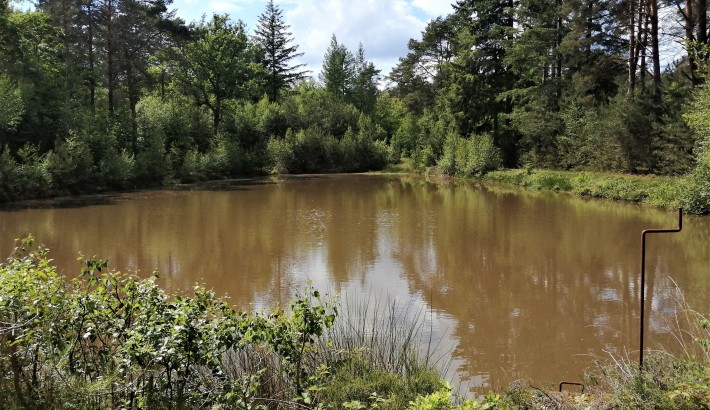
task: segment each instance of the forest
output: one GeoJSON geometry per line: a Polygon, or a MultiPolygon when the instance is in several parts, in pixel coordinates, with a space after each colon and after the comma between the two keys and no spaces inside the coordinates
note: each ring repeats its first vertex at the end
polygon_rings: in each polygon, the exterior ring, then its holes
{"type": "Polygon", "coordinates": [[[252,33],[236,17],[216,14],[188,23],[176,17],[169,0],[37,0],[32,11],[21,11],[8,0],[0,0],[0,201],[156,186],[173,183],[275,173],[352,172],[383,169],[387,164],[408,161],[416,170],[436,169],[448,175],[479,176],[500,168],[548,169],[680,177],[692,203],[710,204],[710,91],[705,83],[710,55],[707,0],[457,0],[452,13],[430,21],[419,39],[410,39],[407,53],[389,73],[383,73],[366,57],[366,44],[350,51],[334,33],[317,76],[298,63],[301,54],[279,5],[269,0],[252,33]]]}

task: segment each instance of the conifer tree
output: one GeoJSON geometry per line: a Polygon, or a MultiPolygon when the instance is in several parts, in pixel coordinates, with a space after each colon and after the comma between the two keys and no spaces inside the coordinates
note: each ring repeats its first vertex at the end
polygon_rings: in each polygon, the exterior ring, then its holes
{"type": "Polygon", "coordinates": [[[305,77],[306,71],[301,70],[303,64],[292,65],[292,61],[303,55],[303,53],[298,53],[298,45],[292,45],[292,33],[287,30],[291,27],[284,22],[283,11],[275,4],[273,0],[269,0],[266,6],[266,10],[260,15],[255,33],[257,41],[264,50],[264,66],[267,72],[266,83],[266,93],[271,101],[278,101],[282,90],[305,77]]]}
{"type": "Polygon", "coordinates": [[[334,34],[324,56],[322,71],[320,75],[320,80],[327,91],[333,96],[341,100],[345,100],[351,96],[353,88],[353,84],[356,74],[356,61],[353,55],[344,44],[339,44],[334,34]]]}

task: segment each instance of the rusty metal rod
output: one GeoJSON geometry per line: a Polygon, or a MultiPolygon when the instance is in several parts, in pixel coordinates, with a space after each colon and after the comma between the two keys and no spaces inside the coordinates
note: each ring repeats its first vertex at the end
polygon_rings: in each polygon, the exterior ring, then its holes
{"type": "Polygon", "coordinates": [[[641,266],[641,286],[640,317],[639,366],[639,371],[642,371],[643,367],[644,341],[644,327],[645,305],[645,283],[646,257],[646,238],[647,234],[668,233],[676,233],[682,231],[683,213],[683,209],[679,207],[678,214],[678,229],[649,229],[642,232],[641,266]]]}

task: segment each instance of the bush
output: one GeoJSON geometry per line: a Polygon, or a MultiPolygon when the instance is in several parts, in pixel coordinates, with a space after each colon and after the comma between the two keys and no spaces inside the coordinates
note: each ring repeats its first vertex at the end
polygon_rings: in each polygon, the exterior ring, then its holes
{"type": "Polygon", "coordinates": [[[444,173],[451,175],[455,175],[467,177],[472,176],[481,176],[501,166],[501,160],[500,151],[494,146],[492,137],[488,134],[473,136],[469,139],[464,139],[454,134],[449,134],[446,139],[444,146],[444,151],[438,165],[444,173]]]}
{"type": "Polygon", "coordinates": [[[46,196],[50,194],[52,186],[52,178],[46,167],[45,161],[39,156],[34,148],[27,146],[20,150],[20,162],[15,161],[11,155],[9,150],[6,146],[0,155],[0,201],[5,201],[20,198],[33,198],[46,196]]]}
{"type": "Polygon", "coordinates": [[[73,136],[58,144],[53,152],[49,152],[46,156],[46,165],[47,169],[52,176],[53,184],[61,191],[65,191],[74,194],[91,191],[95,190],[95,173],[93,167],[93,156],[88,146],[84,140],[77,136],[73,136]]]}
{"type": "Polygon", "coordinates": [[[20,243],[6,263],[0,265],[0,371],[9,377],[0,378],[0,403],[5,408],[114,408],[199,408],[224,405],[249,407],[262,380],[259,371],[243,378],[229,378],[238,375],[231,357],[245,351],[270,351],[282,366],[270,369],[271,373],[284,372],[291,384],[272,399],[289,400],[312,385],[317,368],[309,367],[304,359],[316,341],[335,320],[335,311],[320,299],[320,294],[312,289],[292,302],[290,312],[277,310],[269,314],[248,314],[235,311],[209,291],[196,286],[193,297],[169,296],[157,287],[153,278],[141,279],[108,270],[106,261],[86,260],[81,278],[68,282],[59,276],[47,257],[47,249],[34,247],[31,238],[20,243]]]}
{"type": "Polygon", "coordinates": [[[291,130],[287,131],[285,139],[281,141],[272,142],[270,146],[270,152],[274,168],[291,173],[307,173],[327,171],[331,171],[340,163],[342,150],[334,137],[317,128],[311,128],[295,132],[291,130]]]}
{"type": "Polygon", "coordinates": [[[119,190],[129,188],[134,177],[135,159],[133,155],[124,150],[119,153],[118,152],[108,153],[104,158],[99,161],[99,173],[105,184],[108,188],[119,190]]]}
{"type": "Polygon", "coordinates": [[[385,135],[383,130],[380,126],[375,124],[366,115],[361,115],[359,123],[359,130],[356,134],[351,127],[349,128],[339,143],[339,153],[340,161],[338,167],[340,171],[351,172],[355,172],[373,170],[380,170],[387,164],[390,156],[390,152],[384,140],[385,135]]]}
{"type": "Polygon", "coordinates": [[[290,168],[294,166],[296,159],[293,150],[293,145],[288,141],[293,140],[293,132],[290,128],[286,133],[288,139],[271,138],[267,145],[267,150],[272,168],[271,172],[273,173],[284,174],[289,173],[290,168]]]}

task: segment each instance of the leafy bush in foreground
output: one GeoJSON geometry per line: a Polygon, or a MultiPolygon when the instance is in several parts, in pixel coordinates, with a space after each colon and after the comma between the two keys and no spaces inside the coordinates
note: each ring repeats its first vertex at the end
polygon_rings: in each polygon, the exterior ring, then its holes
{"type": "Polygon", "coordinates": [[[0,264],[0,376],[0,409],[62,408],[79,409],[111,408],[134,409],[218,408],[223,409],[338,408],[348,403],[355,405],[365,390],[379,392],[381,401],[401,408],[420,394],[434,393],[439,385],[439,375],[430,367],[416,359],[414,332],[403,346],[390,339],[348,349],[346,343],[363,341],[344,332],[332,333],[338,309],[311,288],[293,300],[288,311],[277,309],[269,313],[240,313],[209,291],[196,286],[192,297],[169,296],[157,286],[155,277],[143,279],[108,270],[107,263],[93,259],[85,260],[81,277],[68,281],[58,275],[44,247],[34,247],[32,238],[20,242],[6,263],[0,264]],[[361,374],[359,381],[350,380],[351,371],[361,374]],[[344,394],[339,390],[346,384],[355,389],[344,394]],[[380,356],[382,351],[391,351],[389,358],[380,356]]]}
{"type": "Polygon", "coordinates": [[[354,305],[344,301],[345,319],[336,321],[337,309],[312,288],[291,303],[289,312],[278,309],[267,314],[238,312],[203,288],[195,287],[193,297],[168,296],[156,285],[155,278],[141,279],[108,270],[106,262],[87,259],[81,277],[68,282],[57,274],[44,248],[34,247],[31,237],[19,243],[0,271],[0,409],[89,409],[106,408],[139,409],[383,409],[442,410],[532,408],[657,408],[702,409],[710,406],[710,327],[708,317],[686,308],[684,319],[688,324],[676,333],[687,357],[651,356],[643,373],[637,371],[634,361],[617,359],[592,371],[588,377],[589,392],[571,397],[517,384],[501,396],[490,392],[482,401],[458,399],[430,366],[431,355],[418,358],[420,316],[392,304],[358,300],[354,305]]]}
{"type": "Polygon", "coordinates": [[[234,365],[234,356],[245,350],[266,350],[280,358],[281,369],[291,382],[288,393],[292,398],[306,389],[312,381],[313,369],[307,367],[303,359],[315,341],[335,320],[335,310],[321,302],[319,293],[313,290],[293,302],[290,312],[276,311],[269,314],[249,314],[237,312],[209,291],[196,286],[193,297],[169,297],[156,284],[154,278],[141,279],[108,270],[105,262],[87,260],[81,277],[68,283],[58,275],[47,257],[47,249],[33,248],[32,239],[22,242],[5,264],[0,265],[0,371],[4,376],[0,381],[0,408],[13,408],[202,408],[219,404],[239,408],[249,405],[261,382],[258,372],[244,376],[234,365]]]}

